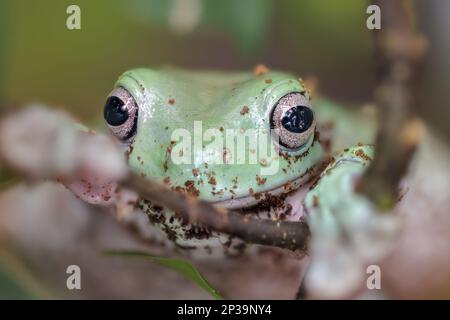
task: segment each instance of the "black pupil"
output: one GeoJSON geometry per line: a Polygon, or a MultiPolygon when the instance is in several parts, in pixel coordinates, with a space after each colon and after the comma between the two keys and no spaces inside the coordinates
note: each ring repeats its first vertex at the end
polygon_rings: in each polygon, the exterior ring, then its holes
{"type": "Polygon", "coordinates": [[[307,107],[303,106],[296,106],[286,111],[281,120],[281,123],[288,131],[296,133],[300,133],[304,132],[310,128],[313,122],[313,113],[311,109],[307,107]]]}
{"type": "Polygon", "coordinates": [[[107,99],[104,109],[104,117],[107,123],[112,126],[118,126],[124,124],[128,118],[128,113],[124,106],[124,102],[119,98],[115,96],[112,96],[107,99]]]}

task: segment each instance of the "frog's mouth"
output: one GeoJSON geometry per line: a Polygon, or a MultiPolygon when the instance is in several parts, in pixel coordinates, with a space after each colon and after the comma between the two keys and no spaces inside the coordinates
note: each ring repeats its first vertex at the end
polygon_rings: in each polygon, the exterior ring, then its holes
{"type": "Polygon", "coordinates": [[[260,215],[261,212],[268,213],[268,217],[273,217],[274,213],[277,216],[282,215],[291,217],[288,220],[300,218],[303,215],[301,205],[302,195],[307,188],[302,188],[309,184],[318,171],[314,170],[309,170],[308,172],[298,177],[283,184],[262,192],[240,197],[213,202],[214,205],[222,206],[231,210],[240,210],[246,213],[254,213],[260,215]]]}
{"type": "Polygon", "coordinates": [[[256,205],[261,201],[261,197],[265,194],[269,194],[272,196],[277,196],[281,194],[285,194],[297,189],[306,183],[311,179],[311,173],[307,173],[299,177],[282,185],[276,187],[263,192],[245,196],[224,200],[213,202],[214,205],[219,205],[224,207],[228,209],[241,209],[250,207],[256,205]]]}

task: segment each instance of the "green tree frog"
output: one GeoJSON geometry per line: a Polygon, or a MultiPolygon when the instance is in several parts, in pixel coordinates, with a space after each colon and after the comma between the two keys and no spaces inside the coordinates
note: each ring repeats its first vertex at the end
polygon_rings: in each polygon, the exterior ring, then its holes
{"type": "MultiPolygon", "coordinates": [[[[104,109],[104,118],[111,132],[125,146],[129,167],[142,176],[160,181],[170,188],[231,209],[239,210],[244,214],[252,214],[264,219],[299,221],[304,218],[304,207],[302,201],[314,178],[318,176],[328,155],[347,138],[345,143],[356,143],[360,139],[371,140],[372,123],[364,117],[354,116],[328,101],[318,99],[320,107],[313,106],[310,92],[306,89],[302,80],[290,74],[266,69],[246,72],[189,71],[172,68],[158,69],[147,69],[141,68],[128,71],[121,75],[107,99],[104,109]]],[[[178,247],[191,251],[216,252],[232,255],[241,252],[246,246],[240,240],[186,223],[177,214],[142,198],[139,206],[162,235],[178,247]]],[[[351,158],[358,158],[353,149],[345,153],[351,158]]],[[[311,208],[317,204],[308,201],[311,208]]]]}

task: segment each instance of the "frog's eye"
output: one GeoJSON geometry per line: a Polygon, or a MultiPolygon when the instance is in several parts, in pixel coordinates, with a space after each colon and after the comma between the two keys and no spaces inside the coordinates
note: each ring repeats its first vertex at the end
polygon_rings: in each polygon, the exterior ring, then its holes
{"type": "Polygon", "coordinates": [[[127,90],[121,87],[118,87],[111,92],[107,99],[104,109],[104,117],[106,122],[113,133],[117,137],[121,140],[127,140],[134,136],[137,126],[138,108],[134,98],[127,90]]]}
{"type": "Polygon", "coordinates": [[[315,117],[309,99],[302,94],[295,91],[284,96],[277,102],[270,115],[271,128],[273,133],[281,146],[290,150],[296,150],[301,148],[308,140],[310,136],[314,133],[315,123],[315,117]]]}

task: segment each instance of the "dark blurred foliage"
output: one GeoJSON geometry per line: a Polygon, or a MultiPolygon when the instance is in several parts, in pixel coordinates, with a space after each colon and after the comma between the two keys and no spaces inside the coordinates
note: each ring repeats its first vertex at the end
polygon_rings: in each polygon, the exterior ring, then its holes
{"type": "Polygon", "coordinates": [[[303,76],[313,75],[319,77],[321,89],[329,95],[345,101],[365,102],[371,98],[372,73],[370,32],[365,28],[366,2],[359,0],[342,1],[316,0],[299,1],[293,0],[248,0],[244,1],[194,0],[146,1],[142,0],[54,1],[1,0],[1,61],[3,83],[1,95],[2,102],[17,105],[37,101],[68,109],[90,125],[100,117],[104,99],[118,76],[125,70],[139,66],[156,66],[167,64],[189,68],[232,69],[252,69],[257,63],[266,63],[269,67],[285,70],[303,76]],[[78,4],[81,9],[81,30],[66,30],[66,7],[71,4],[78,4]]]}
{"type": "Polygon", "coordinates": [[[22,285],[16,282],[15,277],[5,272],[4,273],[0,265],[0,299],[29,299],[34,296],[28,292],[22,285]]]}
{"type": "MultiPolygon", "coordinates": [[[[7,32],[5,31],[7,27],[8,21],[5,14],[4,14],[6,6],[4,1],[0,1],[0,97],[4,97],[4,93],[5,87],[4,81],[6,66],[6,59],[4,56],[6,44],[6,38],[7,32]]],[[[1,103],[0,101],[0,105],[1,107],[1,103]]]]}
{"type": "Polygon", "coordinates": [[[430,123],[435,132],[441,133],[450,142],[450,128],[449,124],[450,114],[450,38],[448,32],[450,29],[450,2],[436,0],[422,1],[417,1],[417,11],[419,23],[421,28],[426,34],[428,41],[428,51],[426,56],[422,81],[423,93],[420,95],[421,99],[419,114],[430,123]]]}

